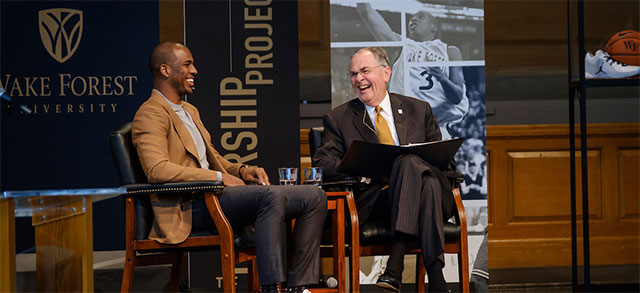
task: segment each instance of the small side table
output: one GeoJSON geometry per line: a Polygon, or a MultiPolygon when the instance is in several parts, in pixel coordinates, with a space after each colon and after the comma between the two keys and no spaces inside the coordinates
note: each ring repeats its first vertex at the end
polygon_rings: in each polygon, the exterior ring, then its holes
{"type": "Polygon", "coordinates": [[[0,197],[0,238],[3,242],[0,246],[0,254],[3,260],[0,276],[0,291],[16,291],[15,270],[15,216],[31,216],[35,230],[37,285],[38,291],[69,292],[93,292],[93,242],[92,203],[114,197],[127,192],[125,188],[93,188],[87,189],[4,191],[0,197]]]}

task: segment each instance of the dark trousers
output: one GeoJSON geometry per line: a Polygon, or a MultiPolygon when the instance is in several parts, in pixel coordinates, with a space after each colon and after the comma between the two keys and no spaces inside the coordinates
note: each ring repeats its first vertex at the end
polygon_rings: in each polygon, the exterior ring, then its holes
{"type": "MultiPolygon", "coordinates": [[[[314,186],[269,186],[247,185],[239,186],[225,187],[219,199],[223,211],[234,230],[253,224],[255,225],[256,249],[258,269],[260,284],[264,285],[287,281],[287,286],[298,286],[318,283],[319,278],[320,256],[320,241],[323,225],[327,211],[327,203],[326,194],[320,189],[314,186]],[[288,271],[288,279],[285,274],[286,258],[284,250],[285,231],[286,227],[285,221],[296,218],[292,239],[294,253],[291,265],[288,271]]],[[[197,200],[193,206],[193,231],[213,229],[214,225],[203,200],[197,200]]]]}
{"type": "Polygon", "coordinates": [[[453,215],[455,204],[448,179],[440,170],[427,163],[417,156],[413,155],[405,155],[396,159],[392,168],[388,196],[392,229],[408,234],[417,236],[423,256],[424,265],[428,267],[438,258],[444,266],[444,222],[453,215]]]}

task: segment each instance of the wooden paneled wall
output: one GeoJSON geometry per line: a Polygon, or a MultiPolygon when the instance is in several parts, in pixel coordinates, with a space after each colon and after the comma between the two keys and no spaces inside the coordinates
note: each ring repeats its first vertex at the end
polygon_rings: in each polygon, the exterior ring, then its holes
{"type": "MultiPolygon", "coordinates": [[[[489,213],[489,255],[491,268],[559,266],[571,266],[569,129],[568,125],[524,125],[520,126],[487,126],[487,137],[489,193],[488,199],[489,213]]],[[[640,264],[640,227],[639,223],[640,171],[640,123],[627,124],[596,124],[587,126],[588,142],[588,172],[591,261],[592,265],[625,264],[640,264]]],[[[581,215],[580,154],[577,150],[577,200],[578,214],[581,215]]],[[[578,221],[579,262],[582,263],[582,221],[578,221]]]]}
{"type": "Polygon", "coordinates": [[[182,0],[163,0],[158,2],[159,8],[159,42],[165,42],[169,41],[183,43],[185,42],[184,29],[184,9],[182,0]]]}
{"type": "MultiPolygon", "coordinates": [[[[560,266],[571,266],[569,135],[569,125],[512,125],[508,126],[487,126],[487,137],[489,193],[488,199],[489,217],[489,268],[510,268],[560,266]]],[[[588,124],[588,163],[591,263],[595,265],[624,264],[639,264],[640,258],[640,123],[623,124],[588,124]]],[[[309,166],[308,130],[302,129],[300,133],[301,141],[301,167],[309,166]]],[[[580,153],[578,147],[577,160],[578,215],[581,215],[580,153]]],[[[578,233],[579,257],[582,253],[582,222],[578,221],[578,233]]]]}
{"type": "Polygon", "coordinates": [[[309,146],[309,138],[308,140],[309,129],[301,129],[300,132],[300,146],[301,164],[300,168],[310,167],[311,165],[311,160],[309,146]]]}

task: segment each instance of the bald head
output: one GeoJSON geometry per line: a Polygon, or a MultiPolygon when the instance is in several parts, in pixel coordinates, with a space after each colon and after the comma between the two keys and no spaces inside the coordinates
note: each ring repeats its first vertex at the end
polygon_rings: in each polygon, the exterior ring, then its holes
{"type": "Polygon", "coordinates": [[[174,42],[163,42],[154,48],[150,56],[149,61],[149,66],[150,70],[154,76],[160,73],[160,68],[162,64],[173,64],[177,61],[174,51],[176,48],[185,47],[182,44],[174,42]]]}
{"type": "Polygon", "coordinates": [[[194,64],[194,60],[190,51],[187,47],[181,44],[172,42],[164,42],[154,48],[149,59],[149,66],[153,76],[154,89],[158,90],[169,100],[177,104],[180,102],[181,97],[192,93],[195,88],[195,78],[197,71],[194,64]]]}

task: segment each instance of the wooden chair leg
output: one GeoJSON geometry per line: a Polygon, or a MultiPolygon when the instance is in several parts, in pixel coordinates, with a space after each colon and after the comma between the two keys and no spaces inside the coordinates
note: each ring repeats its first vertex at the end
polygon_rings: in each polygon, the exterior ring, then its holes
{"type": "Polygon", "coordinates": [[[121,285],[121,292],[131,292],[133,278],[135,266],[135,253],[131,247],[127,247],[126,251],[125,262],[123,271],[123,275],[121,285]]]}
{"type": "Polygon", "coordinates": [[[333,274],[338,282],[338,292],[346,292],[346,282],[345,259],[346,255],[345,248],[345,230],[342,228],[345,227],[344,214],[345,213],[344,206],[344,200],[340,198],[336,200],[336,209],[332,214],[333,227],[335,227],[332,234],[333,240],[333,274]]]}
{"type": "Polygon", "coordinates": [[[126,197],[125,204],[126,215],[125,213],[126,229],[125,235],[126,243],[125,262],[123,271],[123,275],[121,285],[121,292],[129,292],[131,291],[136,263],[136,253],[134,248],[136,225],[136,211],[133,197],[126,197]]]}
{"type": "Polygon", "coordinates": [[[215,224],[220,236],[220,249],[222,266],[223,286],[224,292],[236,293],[235,281],[235,257],[233,237],[233,232],[230,224],[227,219],[223,216],[222,209],[216,196],[211,192],[205,192],[205,202],[215,224]]]}
{"type": "Polygon", "coordinates": [[[170,292],[178,292],[178,286],[180,278],[180,274],[184,253],[182,252],[177,252],[176,254],[176,258],[172,265],[171,270],[171,275],[169,283],[168,290],[170,292]]]}
{"type": "Polygon", "coordinates": [[[425,280],[426,270],[421,252],[416,255],[416,292],[426,292],[425,287],[425,280]]]}
{"type": "Polygon", "coordinates": [[[351,228],[350,259],[350,274],[351,292],[358,293],[360,292],[359,274],[360,268],[360,240],[359,223],[355,203],[353,196],[353,192],[350,191],[347,196],[347,207],[349,211],[349,218],[351,228]]]}
{"type": "Polygon", "coordinates": [[[351,291],[355,293],[360,292],[359,273],[360,264],[359,260],[360,256],[360,253],[359,249],[353,249],[352,248],[350,257],[351,259],[350,264],[351,262],[350,272],[351,270],[351,291]]]}
{"type": "Polygon", "coordinates": [[[459,276],[460,288],[461,292],[466,293],[470,293],[470,287],[469,280],[470,276],[469,271],[468,250],[467,243],[467,239],[463,238],[460,242],[461,242],[460,248],[461,250],[458,254],[458,264],[459,276]]]}
{"type": "Polygon", "coordinates": [[[235,281],[236,283],[235,276],[235,264],[233,246],[229,247],[228,245],[221,245],[221,256],[222,268],[223,284],[223,288],[224,292],[229,292],[233,293],[236,292],[235,281]]]}

